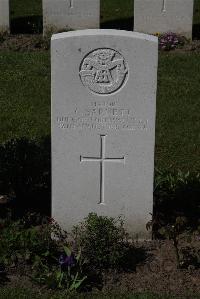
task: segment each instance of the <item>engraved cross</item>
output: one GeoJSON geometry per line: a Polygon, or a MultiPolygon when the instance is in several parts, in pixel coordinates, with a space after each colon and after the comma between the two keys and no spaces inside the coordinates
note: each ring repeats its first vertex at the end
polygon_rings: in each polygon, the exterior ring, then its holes
{"type": "Polygon", "coordinates": [[[162,12],[166,12],[166,4],[167,0],[163,0],[162,11],[162,12]]]}
{"type": "Polygon", "coordinates": [[[69,5],[71,9],[74,7],[74,0],[69,0],[69,5]]]}
{"type": "Polygon", "coordinates": [[[105,187],[105,163],[110,162],[121,163],[125,163],[125,157],[119,158],[110,158],[106,157],[106,135],[100,135],[100,143],[101,141],[100,148],[100,157],[86,157],[80,156],[80,162],[99,162],[100,164],[100,199],[99,204],[105,205],[105,199],[104,195],[105,187]]]}

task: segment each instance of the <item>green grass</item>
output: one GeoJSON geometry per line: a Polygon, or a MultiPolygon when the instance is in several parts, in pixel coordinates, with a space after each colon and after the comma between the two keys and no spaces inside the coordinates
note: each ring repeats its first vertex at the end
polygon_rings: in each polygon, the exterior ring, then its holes
{"type": "MultiPolygon", "coordinates": [[[[27,289],[19,288],[7,288],[9,287],[0,289],[0,299],[54,299],[106,299],[178,299],[179,297],[166,296],[162,295],[156,295],[144,293],[136,294],[111,294],[105,295],[101,293],[99,294],[87,294],[68,295],[65,293],[61,292],[57,292],[57,294],[54,293],[56,292],[48,292],[42,291],[41,293],[37,292],[37,293],[27,289]]],[[[192,295],[192,299],[199,299],[200,297],[192,295]]],[[[189,298],[191,297],[186,297],[189,298]]]]}
{"type": "Polygon", "coordinates": [[[184,54],[180,54],[160,55],[159,63],[158,78],[157,114],[156,137],[156,166],[163,169],[167,169],[172,167],[172,169],[191,170],[196,171],[200,169],[199,151],[200,145],[200,133],[199,135],[200,121],[199,115],[200,107],[199,95],[200,73],[200,54],[190,53],[191,54],[186,53],[184,54]]]}
{"type": "MultiPolygon", "coordinates": [[[[199,128],[200,126],[199,114],[200,108],[199,93],[200,75],[200,54],[193,53],[165,54],[160,54],[158,76],[157,114],[156,137],[156,167],[164,169],[168,168],[194,171],[199,170],[200,166],[199,152],[200,140],[199,128]]],[[[1,74],[0,79],[0,105],[1,109],[0,118],[0,142],[16,137],[20,137],[24,136],[37,138],[46,135],[50,134],[50,61],[48,52],[29,52],[25,53],[13,52],[0,52],[0,70],[1,74]]]]}
{"type": "Polygon", "coordinates": [[[194,3],[194,14],[193,23],[196,24],[200,24],[200,0],[195,0],[194,3]]]}
{"type": "Polygon", "coordinates": [[[102,0],[101,3],[101,23],[108,22],[116,20],[123,19],[133,18],[133,14],[134,12],[133,8],[134,8],[132,0],[102,0]]]}
{"type": "Polygon", "coordinates": [[[42,15],[42,1],[40,0],[10,0],[10,7],[11,19],[16,18],[28,16],[38,16],[42,15]]]}
{"type": "Polygon", "coordinates": [[[1,109],[0,118],[0,142],[4,141],[13,137],[24,136],[33,137],[38,136],[42,136],[50,133],[50,73],[49,52],[32,53],[34,52],[25,53],[7,52],[0,52],[0,70],[1,74],[0,79],[0,105],[1,109]]]}

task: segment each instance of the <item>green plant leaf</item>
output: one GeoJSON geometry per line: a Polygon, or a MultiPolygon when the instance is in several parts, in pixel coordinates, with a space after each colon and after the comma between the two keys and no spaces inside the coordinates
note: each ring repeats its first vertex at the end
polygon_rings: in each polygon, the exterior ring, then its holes
{"type": "Polygon", "coordinates": [[[77,290],[83,282],[86,278],[87,280],[87,276],[85,276],[81,279],[77,280],[78,274],[78,272],[77,272],[75,277],[72,283],[69,288],[69,291],[77,290]]]}
{"type": "Polygon", "coordinates": [[[81,255],[81,249],[79,249],[79,251],[76,257],[76,260],[79,262],[81,255]]]}
{"type": "Polygon", "coordinates": [[[64,248],[64,251],[67,256],[71,256],[72,252],[70,248],[66,246],[62,247],[64,248]]]}

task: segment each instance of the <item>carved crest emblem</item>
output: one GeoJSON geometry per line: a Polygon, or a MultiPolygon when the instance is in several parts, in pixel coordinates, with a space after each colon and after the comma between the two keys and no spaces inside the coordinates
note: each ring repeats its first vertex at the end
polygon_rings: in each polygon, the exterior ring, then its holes
{"type": "Polygon", "coordinates": [[[101,48],[103,49],[98,49],[91,52],[84,58],[81,64],[80,68],[80,72],[79,72],[81,80],[84,86],[88,88],[95,93],[104,95],[113,93],[117,91],[125,84],[128,77],[128,66],[124,58],[120,53],[115,50],[106,48],[101,48]]]}

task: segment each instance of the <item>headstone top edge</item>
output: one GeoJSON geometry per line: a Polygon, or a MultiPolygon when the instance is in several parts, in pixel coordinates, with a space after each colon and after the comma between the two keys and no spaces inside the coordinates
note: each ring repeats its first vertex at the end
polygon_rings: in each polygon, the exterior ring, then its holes
{"type": "Polygon", "coordinates": [[[127,37],[136,39],[140,39],[149,41],[153,42],[158,43],[158,38],[155,36],[147,34],[136,32],[127,31],[123,30],[107,29],[83,29],[85,30],[80,30],[65,32],[60,33],[52,35],[51,41],[63,39],[70,37],[76,37],[97,35],[102,36],[112,36],[127,37]]]}

